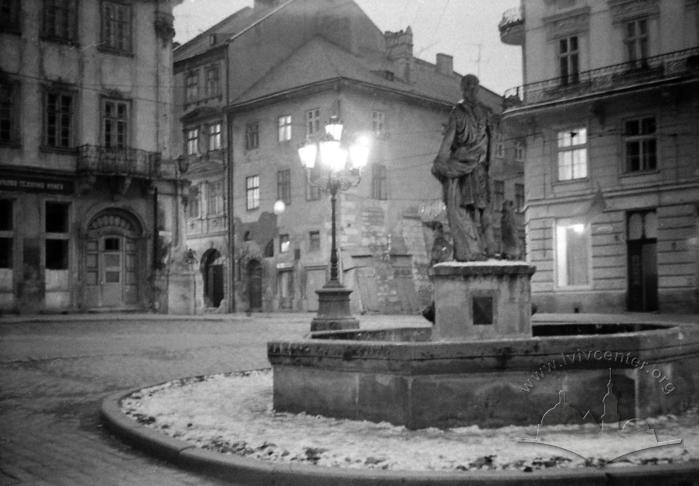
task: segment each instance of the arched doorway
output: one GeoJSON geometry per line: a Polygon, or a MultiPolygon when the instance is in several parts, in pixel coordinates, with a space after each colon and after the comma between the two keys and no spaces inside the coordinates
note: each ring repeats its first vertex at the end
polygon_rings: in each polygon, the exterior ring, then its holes
{"type": "Polygon", "coordinates": [[[249,311],[258,310],[262,310],[262,266],[259,260],[252,259],[247,264],[247,289],[249,305],[249,311]]]}
{"type": "Polygon", "coordinates": [[[201,266],[204,288],[204,300],[206,307],[218,308],[224,296],[223,271],[223,266],[221,262],[221,255],[219,251],[215,249],[208,249],[202,257],[201,266]]]}
{"type": "Polygon", "coordinates": [[[85,289],[85,306],[89,308],[133,308],[139,306],[142,291],[141,284],[144,280],[142,273],[145,260],[144,247],[142,239],[142,228],[137,218],[126,210],[114,208],[101,211],[91,219],[87,226],[87,236],[84,255],[85,289]]]}

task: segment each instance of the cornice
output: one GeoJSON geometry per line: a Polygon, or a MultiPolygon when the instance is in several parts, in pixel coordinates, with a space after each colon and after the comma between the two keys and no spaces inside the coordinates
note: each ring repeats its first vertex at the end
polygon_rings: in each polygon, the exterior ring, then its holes
{"type": "Polygon", "coordinates": [[[542,18],[547,32],[547,37],[549,40],[572,35],[588,31],[589,29],[590,7],[586,6],[542,18]]]}

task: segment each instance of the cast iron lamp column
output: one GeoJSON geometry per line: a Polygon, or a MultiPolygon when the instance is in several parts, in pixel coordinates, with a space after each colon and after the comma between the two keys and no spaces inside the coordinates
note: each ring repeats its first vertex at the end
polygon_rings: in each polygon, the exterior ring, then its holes
{"type": "Polygon", "coordinates": [[[331,236],[330,277],[323,288],[316,290],[319,300],[318,313],[311,323],[311,331],[353,329],[359,329],[359,321],[351,314],[349,296],[352,292],[341,284],[338,278],[338,258],[336,238],[336,207],[337,193],[359,184],[361,170],[367,163],[369,152],[369,145],[367,137],[361,137],[347,149],[343,148],[340,142],[343,126],[335,117],[325,126],[325,135],[319,142],[309,141],[299,149],[299,155],[303,166],[308,169],[315,168],[316,159],[323,167],[329,169],[327,179],[313,182],[330,194],[331,208],[331,236]]]}

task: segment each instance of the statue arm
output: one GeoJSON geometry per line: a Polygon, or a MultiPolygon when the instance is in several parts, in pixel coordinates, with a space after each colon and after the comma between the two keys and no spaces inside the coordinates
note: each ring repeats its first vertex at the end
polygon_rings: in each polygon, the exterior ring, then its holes
{"type": "Polygon", "coordinates": [[[453,115],[450,115],[445,133],[440,146],[438,152],[436,159],[443,163],[449,159],[451,155],[451,149],[454,139],[456,132],[456,125],[455,120],[453,115]]]}

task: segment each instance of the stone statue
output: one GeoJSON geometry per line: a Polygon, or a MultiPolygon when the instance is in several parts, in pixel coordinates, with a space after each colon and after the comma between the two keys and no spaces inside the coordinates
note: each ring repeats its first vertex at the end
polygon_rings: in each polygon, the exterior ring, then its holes
{"type": "Polygon", "coordinates": [[[487,110],[478,102],[479,79],[470,73],[461,79],[462,98],[451,111],[445,134],[432,168],[432,174],[442,183],[444,200],[447,210],[447,217],[453,240],[454,259],[458,261],[472,261],[485,260],[494,253],[490,208],[489,167],[490,130],[487,110]]]}

